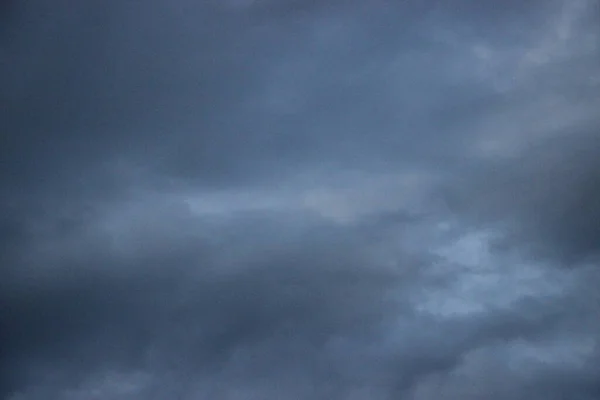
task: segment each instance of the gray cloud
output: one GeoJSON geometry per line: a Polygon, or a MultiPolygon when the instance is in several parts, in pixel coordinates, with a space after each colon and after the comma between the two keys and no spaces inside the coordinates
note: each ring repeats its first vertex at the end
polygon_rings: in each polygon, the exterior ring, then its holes
{"type": "Polygon", "coordinates": [[[425,2],[260,1],[148,2],[141,8],[132,2],[31,1],[9,3],[1,36],[0,118],[3,122],[0,217],[0,396],[12,400],[104,398],[342,399],[514,399],[596,399],[599,394],[598,203],[600,72],[596,1],[507,2],[501,9],[490,4],[425,2]]]}

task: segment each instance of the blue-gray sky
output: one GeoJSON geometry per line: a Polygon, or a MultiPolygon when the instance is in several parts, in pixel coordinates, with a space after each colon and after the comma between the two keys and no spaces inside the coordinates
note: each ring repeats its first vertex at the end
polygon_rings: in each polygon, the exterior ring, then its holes
{"type": "Polygon", "coordinates": [[[2,6],[0,41],[0,397],[10,400],[225,399],[350,399],[355,400],[600,399],[600,3],[594,0],[506,1],[211,0],[135,1],[14,0],[2,6]]]}

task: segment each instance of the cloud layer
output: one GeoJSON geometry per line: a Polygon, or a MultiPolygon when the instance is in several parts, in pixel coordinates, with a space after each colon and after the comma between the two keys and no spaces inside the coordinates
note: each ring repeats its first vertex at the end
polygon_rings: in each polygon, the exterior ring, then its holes
{"type": "Polygon", "coordinates": [[[0,183],[0,397],[12,400],[63,399],[493,399],[596,399],[600,397],[600,306],[598,257],[600,253],[600,26],[598,1],[504,2],[501,8],[488,3],[416,1],[386,2],[284,0],[147,2],[143,7],[128,1],[32,1],[6,3],[0,35],[0,118],[2,125],[0,183]]]}

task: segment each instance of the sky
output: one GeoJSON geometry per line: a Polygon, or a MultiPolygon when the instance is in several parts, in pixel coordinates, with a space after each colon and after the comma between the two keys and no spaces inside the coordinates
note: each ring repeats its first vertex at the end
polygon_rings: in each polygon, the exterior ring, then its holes
{"type": "Polygon", "coordinates": [[[165,399],[282,400],[476,400],[600,400],[600,4],[597,0],[455,1],[417,0],[148,0],[143,3],[129,0],[15,0],[2,3],[0,22],[0,398],[10,400],[160,400],[165,399]]]}

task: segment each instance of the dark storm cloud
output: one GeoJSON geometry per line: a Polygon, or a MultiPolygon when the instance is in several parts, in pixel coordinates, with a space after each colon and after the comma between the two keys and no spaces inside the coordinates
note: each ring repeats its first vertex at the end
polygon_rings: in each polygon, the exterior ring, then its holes
{"type": "Polygon", "coordinates": [[[236,80],[233,63],[226,60],[232,52],[227,24],[231,23],[196,6],[191,10],[157,2],[138,9],[133,4],[112,2],[83,4],[67,1],[61,5],[38,2],[23,3],[14,24],[6,49],[3,100],[7,105],[3,110],[9,133],[3,150],[12,162],[4,172],[18,182],[39,178],[39,171],[45,168],[55,174],[68,174],[70,168],[78,168],[128,149],[141,137],[145,138],[147,151],[151,151],[161,137],[175,136],[184,128],[182,120],[192,112],[200,123],[231,96],[236,80]],[[187,62],[181,58],[185,53],[191,56],[187,62]],[[172,109],[182,110],[175,117],[172,109]],[[200,34],[204,29],[210,34],[200,34]]]}
{"type": "MultiPolygon", "coordinates": [[[[131,259],[124,255],[111,259],[90,259],[90,254],[60,254],[59,263],[72,258],[72,268],[52,264],[52,258],[44,253],[45,268],[56,268],[48,274],[40,270],[5,290],[3,320],[10,323],[4,338],[13,372],[43,387],[47,396],[61,396],[62,387],[53,387],[57,381],[69,388],[75,388],[105,371],[140,371],[157,377],[173,375],[177,382],[169,390],[192,396],[195,389],[187,389],[196,378],[212,380],[208,387],[222,381],[225,386],[253,387],[266,378],[276,390],[275,398],[287,390],[275,388],[290,380],[291,389],[302,395],[307,388],[294,388],[299,381],[315,386],[319,397],[329,389],[335,397],[366,387],[403,394],[425,376],[452,370],[466,352],[490,342],[542,335],[563,313],[558,305],[515,304],[517,310],[448,320],[414,312],[412,305],[415,277],[408,267],[419,268],[428,260],[402,260],[398,268],[385,268],[371,260],[358,244],[369,244],[359,233],[323,226],[302,241],[303,231],[277,241],[251,239],[280,232],[282,224],[263,220],[260,227],[237,228],[243,234],[229,239],[227,256],[219,246],[198,249],[198,241],[185,241],[185,235],[169,235],[180,247],[173,253],[173,242],[159,240],[150,257],[141,258],[138,250],[131,259]],[[253,250],[244,252],[242,270],[237,262],[229,266],[227,260],[241,246],[253,246],[253,250]],[[82,261],[98,263],[82,270],[72,270],[82,261]]],[[[146,235],[139,231],[129,239],[133,242],[146,235]]],[[[106,249],[101,254],[120,254],[106,249]]],[[[144,385],[136,389],[144,396],[144,385]]],[[[168,221],[160,225],[169,231],[168,221]]],[[[169,213],[164,219],[176,219],[169,213]]]]}
{"type": "Polygon", "coordinates": [[[585,126],[583,135],[574,131],[567,136],[552,140],[528,150],[524,154],[493,164],[469,184],[470,188],[465,192],[468,197],[475,198],[475,203],[465,199],[464,204],[470,204],[469,213],[474,213],[485,224],[494,223],[507,231],[509,247],[521,242],[526,251],[540,256],[555,258],[561,263],[570,265],[593,260],[600,252],[599,210],[597,206],[600,201],[600,166],[599,162],[600,136],[597,131],[600,121],[593,121],[592,126],[585,126]]]}
{"type": "Polygon", "coordinates": [[[600,376],[598,272],[598,173],[600,84],[597,1],[504,2],[502,8],[481,2],[391,2],[254,0],[147,2],[32,1],[11,3],[2,29],[0,237],[0,395],[11,400],[104,398],[342,399],[476,399],[597,398],[600,376]]]}

